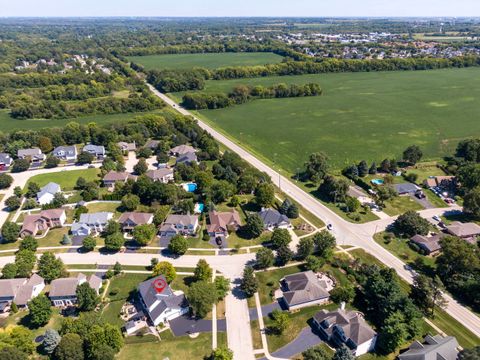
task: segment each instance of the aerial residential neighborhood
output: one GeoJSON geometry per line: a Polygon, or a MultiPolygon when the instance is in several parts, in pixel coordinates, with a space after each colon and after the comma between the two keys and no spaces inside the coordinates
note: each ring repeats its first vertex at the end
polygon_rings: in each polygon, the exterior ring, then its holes
{"type": "Polygon", "coordinates": [[[480,86],[480,5],[471,0],[400,2],[357,1],[329,2],[246,1],[239,3],[185,1],[181,3],[92,1],[72,2],[26,0],[1,4],[0,26],[0,360],[129,360],[133,359],[188,360],[480,360],[480,86]]]}

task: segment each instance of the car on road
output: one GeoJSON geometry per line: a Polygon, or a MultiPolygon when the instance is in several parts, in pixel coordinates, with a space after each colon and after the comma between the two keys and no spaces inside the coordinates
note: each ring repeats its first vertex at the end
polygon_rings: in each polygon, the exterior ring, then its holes
{"type": "Polygon", "coordinates": [[[435,215],[431,218],[434,220],[438,222],[442,221],[441,220],[439,216],[435,215]]]}
{"type": "Polygon", "coordinates": [[[327,227],[327,229],[331,231],[333,229],[333,225],[332,224],[328,224],[327,227]]]}
{"type": "Polygon", "coordinates": [[[408,271],[412,271],[412,267],[410,265],[406,264],[404,265],[404,269],[408,271]]]}

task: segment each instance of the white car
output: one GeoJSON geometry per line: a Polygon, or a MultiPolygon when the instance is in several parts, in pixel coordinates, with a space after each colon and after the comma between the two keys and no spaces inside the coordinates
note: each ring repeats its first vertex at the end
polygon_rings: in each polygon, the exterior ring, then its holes
{"type": "Polygon", "coordinates": [[[442,221],[441,220],[439,216],[435,215],[431,218],[434,220],[438,222],[442,221]]]}
{"type": "Polygon", "coordinates": [[[327,227],[327,229],[331,231],[333,228],[332,224],[328,224],[327,227]]]}

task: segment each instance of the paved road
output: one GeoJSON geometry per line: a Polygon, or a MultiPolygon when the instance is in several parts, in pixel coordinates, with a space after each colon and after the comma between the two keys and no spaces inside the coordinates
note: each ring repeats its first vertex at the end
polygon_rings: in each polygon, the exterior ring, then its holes
{"type": "MultiPolygon", "coordinates": [[[[362,248],[385,264],[395,269],[401,278],[412,284],[413,280],[412,273],[404,268],[404,263],[381,246],[372,239],[372,226],[380,231],[382,226],[386,227],[393,220],[389,219],[383,219],[366,226],[349,223],[296,185],[289,179],[283,176],[265,164],[235,142],[203,122],[188,111],[182,108],[166,95],[159,92],[149,84],[150,89],[158,96],[169,105],[184,115],[191,116],[197,120],[200,127],[207,131],[217,140],[261,171],[267,173],[282,190],[299,203],[307,210],[325,222],[332,224],[334,234],[339,245],[352,245],[362,248]]],[[[445,296],[448,303],[446,310],[450,315],[457,319],[480,338],[480,318],[449,296],[445,296]]],[[[436,214],[446,209],[429,209],[422,212],[425,217],[430,212],[436,214]]]]}

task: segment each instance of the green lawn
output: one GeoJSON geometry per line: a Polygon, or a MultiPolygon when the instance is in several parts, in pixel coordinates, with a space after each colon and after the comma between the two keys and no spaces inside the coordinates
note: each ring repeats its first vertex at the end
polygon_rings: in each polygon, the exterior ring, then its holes
{"type": "Polygon", "coordinates": [[[385,202],[385,206],[383,210],[387,215],[393,216],[402,214],[409,210],[413,210],[415,211],[425,209],[421,205],[409,196],[397,196],[385,202]]]}
{"type": "MultiPolygon", "coordinates": [[[[29,182],[33,182],[37,183],[41,188],[50,182],[54,182],[60,185],[62,191],[68,190],[72,190],[74,187],[78,178],[81,177],[88,181],[92,181],[99,180],[98,174],[100,173],[99,169],[93,168],[90,169],[76,170],[55,172],[36,175],[30,178],[29,182]]],[[[28,184],[24,187],[27,188],[28,184]]]]}
{"type": "Polygon", "coordinates": [[[89,213],[102,212],[112,212],[116,214],[117,216],[121,213],[118,210],[120,203],[118,202],[100,202],[96,203],[92,203],[87,205],[87,207],[89,211],[89,213]]]}
{"type": "MultiPolygon", "coordinates": [[[[451,152],[460,140],[480,132],[480,123],[476,121],[480,108],[480,69],[475,68],[423,71],[352,73],[340,73],[214,81],[207,82],[205,91],[229,91],[237,84],[256,84],[269,85],[281,82],[292,83],[319,82],[324,90],[324,96],[299,98],[255,100],[246,104],[218,110],[206,110],[199,112],[210,123],[217,126],[251,150],[294,174],[303,164],[310,153],[318,151],[326,151],[334,167],[340,168],[363,159],[379,163],[384,158],[400,158],[402,151],[411,144],[418,144],[423,150],[425,160],[435,160],[451,152]]],[[[182,94],[172,94],[178,98],[182,94]]]]}
{"type": "Polygon", "coordinates": [[[174,54],[158,55],[136,56],[127,57],[128,61],[143,65],[146,70],[163,69],[188,69],[194,67],[200,67],[212,69],[229,66],[248,66],[263,65],[271,63],[278,63],[282,61],[282,57],[273,53],[217,53],[195,54],[174,54]]]}

